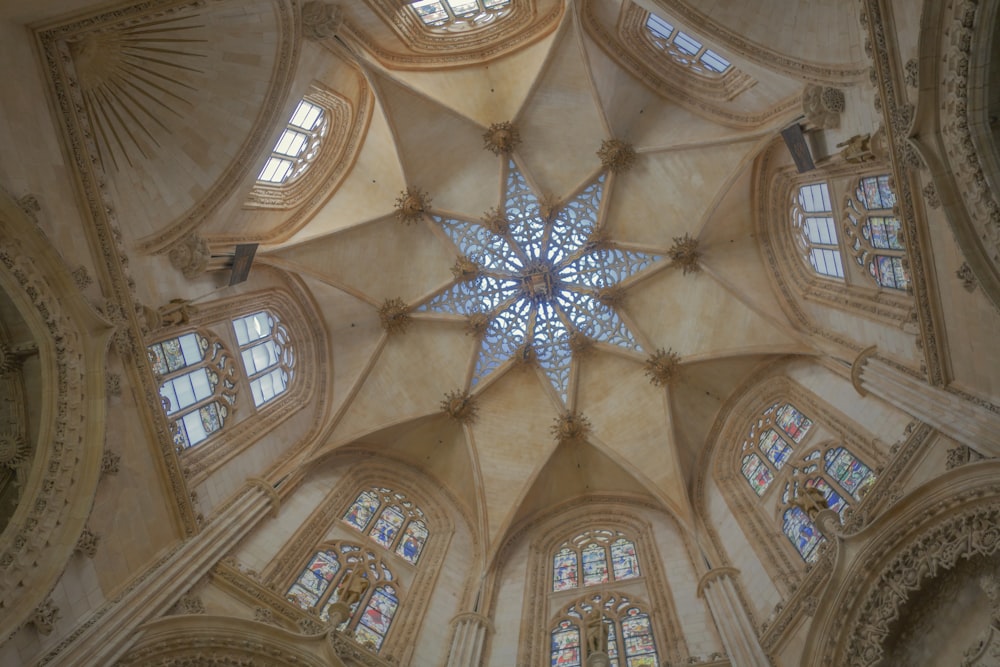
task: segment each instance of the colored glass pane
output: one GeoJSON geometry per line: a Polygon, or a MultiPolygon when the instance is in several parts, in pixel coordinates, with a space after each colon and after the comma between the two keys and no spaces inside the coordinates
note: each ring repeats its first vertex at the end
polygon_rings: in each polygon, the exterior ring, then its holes
{"type": "Polygon", "coordinates": [[[812,522],[801,508],[794,506],[785,511],[783,518],[783,531],[804,559],[811,562],[814,558],[815,550],[822,538],[812,522]]]}
{"type": "Polygon", "coordinates": [[[868,263],[869,272],[881,286],[896,289],[905,290],[908,284],[908,278],[905,270],[903,266],[901,257],[891,256],[876,255],[873,260],[868,263]]]}
{"type": "Polygon", "coordinates": [[[404,517],[400,510],[394,506],[386,508],[379,517],[370,533],[375,540],[384,547],[390,548],[402,525],[404,517]]]}
{"type": "Polygon", "coordinates": [[[867,210],[885,210],[893,208],[896,202],[896,198],[889,184],[889,179],[888,175],[883,175],[863,178],[858,189],[858,197],[862,202],[867,210]]]}
{"type": "Polygon", "coordinates": [[[855,498],[859,500],[875,482],[875,476],[869,468],[850,453],[846,448],[841,447],[830,451],[826,456],[826,467],[827,473],[834,477],[841,486],[845,490],[855,498]]]}
{"type": "Polygon", "coordinates": [[[378,495],[371,491],[365,491],[361,493],[345,515],[343,519],[359,530],[365,531],[372,517],[379,507],[380,503],[378,495]]]}
{"type": "Polygon", "coordinates": [[[874,249],[897,250],[903,250],[900,234],[900,226],[899,219],[894,217],[874,216],[869,216],[863,229],[863,233],[874,249]]]}
{"type": "MultiPolygon", "coordinates": [[[[382,586],[375,590],[358,623],[364,626],[380,637],[384,638],[388,630],[396,610],[398,603],[394,590],[388,586],[382,586]]],[[[381,646],[381,641],[377,641],[377,646],[381,646]]]]}
{"type": "Polygon", "coordinates": [[[408,525],[401,540],[396,550],[397,554],[401,556],[410,563],[415,564],[418,560],[428,534],[427,528],[423,522],[417,521],[411,521],[408,525]]]}
{"type": "Polygon", "coordinates": [[[760,436],[759,445],[761,450],[767,458],[774,464],[776,469],[780,470],[787,460],[792,450],[785,442],[777,432],[772,429],[768,429],[760,436]]]}
{"type": "Polygon", "coordinates": [[[554,556],[553,565],[553,591],[556,592],[569,589],[577,588],[579,584],[578,573],[578,562],[576,552],[568,548],[563,548],[554,556]]]}
{"type": "Polygon", "coordinates": [[[601,174],[594,181],[559,207],[552,221],[543,216],[541,203],[514,161],[509,160],[504,171],[501,213],[507,228],[499,232],[494,226],[430,215],[456,245],[460,253],[478,266],[480,276],[470,280],[460,279],[416,308],[420,310],[460,315],[485,314],[490,318],[481,341],[472,379],[473,386],[530,347],[540,367],[565,403],[569,400],[570,369],[572,364],[571,333],[582,333],[585,337],[634,351],[642,351],[627,324],[612,307],[597,298],[599,290],[614,287],[660,260],[660,256],[590,243],[599,226],[605,176],[601,174]]]}
{"type": "Polygon", "coordinates": [[[796,443],[800,443],[807,434],[813,423],[810,419],[806,417],[790,404],[786,404],[780,410],[776,418],[776,422],[781,429],[796,443]]]}
{"type": "Polygon", "coordinates": [[[583,572],[584,587],[608,582],[608,567],[606,557],[606,552],[604,547],[596,544],[591,544],[582,550],[583,572]]]}
{"type": "Polygon", "coordinates": [[[631,608],[626,613],[626,617],[622,619],[621,625],[626,663],[630,667],[638,665],[657,665],[655,654],[656,650],[649,617],[635,608],[631,608]]]}
{"type": "Polygon", "coordinates": [[[771,472],[759,457],[755,454],[751,454],[743,458],[742,467],[742,472],[747,479],[751,486],[758,495],[762,495],[767,488],[773,478],[771,472]]]}
{"type": "Polygon", "coordinates": [[[562,621],[557,629],[551,633],[551,667],[577,667],[581,666],[580,634],[579,629],[568,621],[562,621]]]}
{"type": "Polygon", "coordinates": [[[617,580],[624,580],[634,578],[640,576],[639,567],[634,544],[630,541],[623,538],[619,538],[610,546],[614,577],[617,580]]]}

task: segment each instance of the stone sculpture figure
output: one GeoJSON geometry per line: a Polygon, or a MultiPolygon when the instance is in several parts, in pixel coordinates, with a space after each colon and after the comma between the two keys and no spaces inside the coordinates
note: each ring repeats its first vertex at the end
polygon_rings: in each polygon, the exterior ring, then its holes
{"type": "Polygon", "coordinates": [[[351,607],[360,601],[370,586],[370,582],[364,574],[352,570],[341,582],[338,588],[338,601],[349,607],[351,607]]]}
{"type": "Polygon", "coordinates": [[[589,656],[595,653],[606,653],[607,649],[607,631],[606,622],[600,609],[595,607],[587,614],[586,623],[587,656],[589,656]]]}
{"type": "Polygon", "coordinates": [[[808,515],[811,520],[815,520],[816,516],[823,510],[828,509],[825,494],[818,487],[806,487],[803,494],[797,496],[795,504],[799,507],[808,515]]]}

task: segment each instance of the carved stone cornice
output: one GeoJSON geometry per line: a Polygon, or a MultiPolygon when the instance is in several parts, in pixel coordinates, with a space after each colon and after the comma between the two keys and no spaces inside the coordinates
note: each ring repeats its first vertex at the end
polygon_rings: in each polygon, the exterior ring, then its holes
{"type": "Polygon", "coordinates": [[[862,385],[861,376],[861,372],[866,361],[876,354],[877,346],[872,345],[866,348],[859,353],[852,363],[850,376],[852,385],[859,395],[863,397],[869,395],[862,385]]]}

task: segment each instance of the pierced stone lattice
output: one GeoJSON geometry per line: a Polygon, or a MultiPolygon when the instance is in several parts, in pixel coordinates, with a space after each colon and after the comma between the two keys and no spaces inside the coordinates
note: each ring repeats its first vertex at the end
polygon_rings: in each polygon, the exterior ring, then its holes
{"type": "Polygon", "coordinates": [[[600,232],[599,216],[605,181],[604,174],[557,208],[540,201],[512,159],[508,161],[503,178],[503,205],[488,212],[479,223],[431,215],[458,247],[460,258],[453,269],[457,281],[418,307],[419,311],[457,314],[467,317],[467,332],[482,339],[472,382],[473,386],[509,362],[538,363],[563,401],[567,402],[573,354],[598,341],[641,353],[639,344],[615,309],[624,294],[620,283],[661,259],[654,255],[615,248],[600,232]]]}

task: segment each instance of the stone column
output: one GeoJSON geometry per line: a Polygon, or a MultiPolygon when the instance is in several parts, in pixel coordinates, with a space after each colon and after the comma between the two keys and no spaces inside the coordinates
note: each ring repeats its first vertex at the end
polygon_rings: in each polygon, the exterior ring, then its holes
{"type": "Polygon", "coordinates": [[[706,600],[732,665],[743,667],[770,667],[771,663],[761,646],[754,628],[743,608],[736,590],[733,577],[740,573],[736,568],[720,567],[711,570],[701,577],[697,588],[698,595],[706,600]]]}
{"type": "Polygon", "coordinates": [[[931,426],[960,443],[986,456],[1000,457],[1000,415],[944,390],[930,385],[874,357],[875,351],[873,346],[861,352],[851,366],[851,380],[856,390],[863,396],[871,393],[931,426]]]}
{"type": "Polygon", "coordinates": [[[201,532],[182,543],[169,555],[148,569],[133,587],[95,612],[76,634],[64,641],[47,664],[53,667],[102,667],[115,664],[139,635],[138,626],[164,614],[197,581],[238,544],[240,540],[272,511],[277,494],[269,493],[257,483],[246,485],[238,499],[213,518],[201,532]]]}
{"type": "Polygon", "coordinates": [[[454,629],[446,667],[480,667],[487,634],[492,627],[488,618],[476,612],[466,612],[456,616],[451,620],[454,629]]]}

